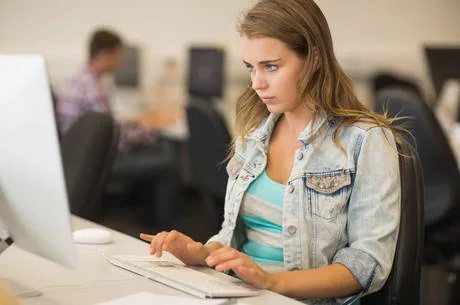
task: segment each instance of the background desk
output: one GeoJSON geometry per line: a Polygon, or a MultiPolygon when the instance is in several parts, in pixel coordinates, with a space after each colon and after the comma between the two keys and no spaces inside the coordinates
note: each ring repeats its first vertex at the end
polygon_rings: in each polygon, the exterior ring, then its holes
{"type": "MultiPolygon", "coordinates": [[[[160,294],[193,297],[181,292],[119,268],[112,265],[104,259],[103,254],[108,255],[122,254],[143,255],[148,254],[148,245],[144,242],[115,231],[113,231],[114,243],[106,245],[77,245],[79,266],[77,270],[68,269],[21,250],[14,245],[0,255],[0,277],[5,277],[28,285],[42,292],[43,296],[36,298],[24,299],[22,304],[47,305],[67,304],[72,305],[91,305],[139,292],[147,292],[160,294]]],[[[288,305],[301,303],[269,291],[264,291],[261,296],[243,299],[245,304],[262,305],[269,304],[288,305]]],[[[101,226],[73,216],[73,228],[77,229],[101,226]]],[[[209,268],[207,272],[215,272],[209,268]]],[[[223,275],[216,272],[217,277],[223,275]]]]}

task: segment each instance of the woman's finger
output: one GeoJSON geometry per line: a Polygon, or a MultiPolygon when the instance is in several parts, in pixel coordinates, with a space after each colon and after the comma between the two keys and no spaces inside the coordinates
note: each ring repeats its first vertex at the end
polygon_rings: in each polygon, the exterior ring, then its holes
{"type": "Polygon", "coordinates": [[[152,241],[152,245],[155,253],[157,257],[161,257],[162,255],[162,249],[164,241],[168,234],[168,232],[162,232],[158,234],[157,235],[154,241],[152,241]]]}
{"type": "Polygon", "coordinates": [[[225,261],[225,262],[218,264],[215,266],[215,270],[222,272],[230,270],[235,270],[236,268],[245,264],[245,259],[242,257],[238,257],[238,258],[225,261]]]}
{"type": "Polygon", "coordinates": [[[141,239],[145,241],[151,242],[155,237],[155,235],[148,235],[150,234],[141,233],[140,236],[141,239]]]}
{"type": "Polygon", "coordinates": [[[225,247],[214,252],[210,255],[208,257],[205,262],[211,267],[218,265],[230,260],[234,260],[243,254],[234,249],[230,247],[225,247]]]}
{"type": "Polygon", "coordinates": [[[168,250],[177,239],[179,236],[180,238],[180,233],[174,230],[170,231],[166,238],[165,238],[163,243],[162,250],[168,250]]]}

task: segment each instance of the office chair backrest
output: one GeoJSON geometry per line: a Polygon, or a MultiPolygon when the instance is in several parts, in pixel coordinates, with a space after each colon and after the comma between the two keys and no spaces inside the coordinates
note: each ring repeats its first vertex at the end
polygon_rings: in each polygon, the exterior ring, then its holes
{"type": "Polygon", "coordinates": [[[374,94],[384,89],[391,88],[401,88],[405,90],[408,90],[416,94],[422,98],[422,92],[416,81],[405,77],[400,76],[390,72],[381,72],[374,75],[372,79],[373,86],[373,90],[374,94]]]}
{"type": "Polygon", "coordinates": [[[76,215],[90,219],[95,220],[100,216],[100,206],[102,197],[111,168],[117,151],[119,134],[119,127],[110,115],[96,112],[88,112],[74,123],[67,132],[61,139],[61,152],[71,212],[76,215]]]}
{"type": "Polygon", "coordinates": [[[228,177],[225,167],[224,161],[226,158],[228,149],[231,142],[231,138],[223,118],[210,104],[200,100],[193,100],[186,106],[187,117],[189,132],[189,151],[191,171],[193,179],[193,183],[200,189],[214,196],[225,198],[225,194],[228,177]]]}
{"type": "Polygon", "coordinates": [[[399,159],[401,182],[401,214],[400,227],[394,261],[392,270],[387,281],[381,290],[365,297],[361,301],[362,305],[420,305],[420,292],[421,270],[423,254],[424,230],[424,206],[423,183],[422,171],[419,159],[416,152],[410,145],[403,143],[397,146],[400,153],[399,159]]]}
{"type": "Polygon", "coordinates": [[[376,96],[375,105],[376,112],[382,113],[387,109],[389,117],[410,117],[399,121],[413,134],[414,138],[408,137],[409,142],[416,146],[421,162],[423,170],[425,195],[425,226],[448,225],[452,222],[458,222],[460,219],[459,203],[458,205],[459,194],[460,176],[456,160],[446,137],[432,111],[417,95],[406,90],[394,88],[390,88],[379,91],[376,96]]]}

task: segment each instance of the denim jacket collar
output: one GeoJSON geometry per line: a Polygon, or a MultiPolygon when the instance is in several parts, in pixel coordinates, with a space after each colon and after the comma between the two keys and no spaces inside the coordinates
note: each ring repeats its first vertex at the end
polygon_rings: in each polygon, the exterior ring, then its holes
{"type": "MultiPolygon", "coordinates": [[[[320,130],[326,122],[332,125],[334,121],[332,117],[328,117],[324,112],[318,112],[313,120],[309,122],[305,129],[301,132],[297,140],[304,145],[306,145],[311,142],[311,140],[320,130]]],[[[278,120],[281,116],[280,114],[276,114],[270,113],[268,117],[248,136],[248,138],[259,142],[264,142],[272,133],[275,125],[278,120]]]]}

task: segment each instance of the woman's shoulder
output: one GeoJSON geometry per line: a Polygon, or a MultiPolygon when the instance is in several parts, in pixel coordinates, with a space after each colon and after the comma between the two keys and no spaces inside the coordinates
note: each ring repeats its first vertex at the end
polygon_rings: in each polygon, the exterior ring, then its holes
{"type": "Polygon", "coordinates": [[[393,132],[391,128],[371,119],[362,119],[342,126],[343,132],[347,133],[351,133],[355,134],[359,136],[366,136],[375,133],[379,133],[392,134],[393,132]]]}
{"type": "Polygon", "coordinates": [[[344,124],[337,134],[339,140],[343,145],[347,146],[347,143],[355,147],[359,147],[364,142],[372,142],[377,144],[384,143],[388,143],[392,146],[394,146],[396,141],[395,132],[391,127],[387,126],[375,121],[371,120],[361,120],[345,125],[344,124]]]}

